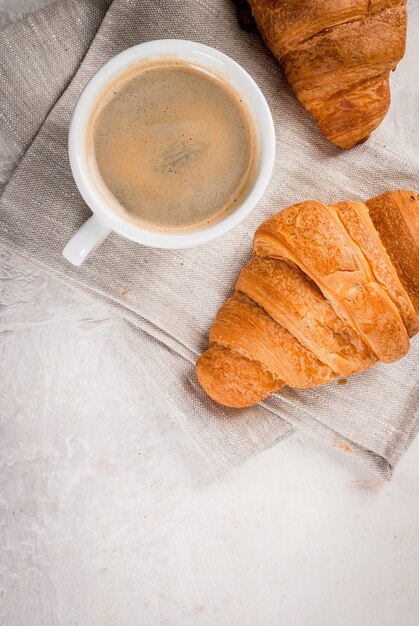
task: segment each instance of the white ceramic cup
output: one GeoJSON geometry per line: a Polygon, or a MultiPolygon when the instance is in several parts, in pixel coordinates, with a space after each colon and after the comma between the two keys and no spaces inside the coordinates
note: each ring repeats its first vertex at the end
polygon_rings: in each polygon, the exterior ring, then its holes
{"type": "Polygon", "coordinates": [[[104,239],[113,231],[131,240],[147,246],[170,249],[186,248],[207,242],[225,233],[241,222],[254,208],[263,194],[271,176],[275,157],[275,130],[268,104],[256,83],[242,67],[229,57],[213,48],[192,41],[178,40],[157,40],[137,45],[124,51],[107,62],[93,77],[84,90],[75,109],[69,132],[69,156],[72,172],[79,191],[93,213],[92,217],[78,230],[62,251],[64,256],[73,265],[80,266],[104,239]],[[130,66],[144,60],[157,59],[162,56],[172,56],[217,71],[241,94],[253,118],[259,146],[259,164],[254,183],[248,194],[235,210],[219,221],[194,232],[165,233],[144,229],[127,221],[111,207],[111,199],[104,198],[92,176],[88,162],[87,145],[87,132],[92,111],[99,97],[114,80],[130,66]]]}

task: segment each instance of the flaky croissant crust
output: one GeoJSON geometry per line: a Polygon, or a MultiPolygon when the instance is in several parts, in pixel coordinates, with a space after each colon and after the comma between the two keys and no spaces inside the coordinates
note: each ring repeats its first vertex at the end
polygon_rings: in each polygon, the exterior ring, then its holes
{"type": "Polygon", "coordinates": [[[390,103],[389,72],[395,68],[405,51],[406,29],[406,0],[248,0],[259,31],[267,45],[283,67],[288,81],[302,104],[315,119],[324,136],[333,143],[345,149],[363,142],[381,122],[386,114],[390,103]]]}
{"type": "Polygon", "coordinates": [[[196,371],[201,385],[214,400],[227,406],[240,407],[253,405],[285,385],[301,388],[308,388],[327,383],[339,376],[346,376],[363,371],[378,361],[390,363],[404,356],[410,348],[410,340],[419,330],[417,314],[419,307],[419,196],[413,191],[396,191],[384,194],[365,202],[341,202],[331,205],[308,201],[288,207],[262,224],[255,233],[252,257],[240,274],[233,294],[219,310],[210,332],[209,348],[197,362],[196,371]]]}

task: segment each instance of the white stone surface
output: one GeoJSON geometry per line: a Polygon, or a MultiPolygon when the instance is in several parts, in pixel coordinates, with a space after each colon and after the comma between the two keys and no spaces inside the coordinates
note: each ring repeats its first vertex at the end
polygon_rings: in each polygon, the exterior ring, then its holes
{"type": "MultiPolygon", "coordinates": [[[[222,481],[214,482],[200,455],[152,381],[140,371],[101,307],[52,279],[4,249],[0,253],[0,444],[1,490],[0,624],[7,626],[417,626],[419,619],[419,440],[414,443],[398,467],[391,483],[384,483],[349,462],[343,454],[328,449],[299,434],[235,470],[222,481]]],[[[418,151],[419,76],[417,71],[419,19],[419,1],[410,2],[409,50],[393,79],[393,105],[385,125],[414,150],[418,151]]],[[[40,5],[46,0],[0,0],[0,22],[27,8],[40,5]]]]}

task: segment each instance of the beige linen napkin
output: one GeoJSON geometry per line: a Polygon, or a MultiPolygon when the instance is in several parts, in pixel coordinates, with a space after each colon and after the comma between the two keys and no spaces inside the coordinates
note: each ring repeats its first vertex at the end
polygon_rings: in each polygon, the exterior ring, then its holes
{"type": "Polygon", "coordinates": [[[11,160],[18,165],[0,200],[0,242],[74,286],[82,289],[107,305],[138,360],[150,371],[185,421],[189,431],[217,471],[222,472],[284,438],[298,428],[343,451],[387,479],[419,428],[418,339],[414,340],[410,354],[394,365],[378,365],[368,372],[352,377],[345,386],[334,384],[308,391],[285,389],[257,407],[239,411],[223,409],[210,401],[198,386],[193,370],[197,356],[205,349],[209,327],[220,304],[231,291],[240,268],[250,255],[252,235],[259,222],[291,203],[313,198],[326,202],[363,199],[394,188],[419,188],[419,160],[394,152],[392,139],[379,131],[365,144],[345,153],[326,142],[292,95],[279,67],[258,38],[239,30],[231,0],[62,0],[55,5],[6,29],[0,36],[0,129],[11,160]],[[220,239],[189,251],[148,250],[113,234],[80,269],[70,266],[60,254],[64,245],[91,213],[80,197],[71,176],[67,156],[67,133],[72,111],[85,83],[107,59],[131,45],[158,38],[187,38],[221,49],[245,67],[265,93],[275,120],[277,136],[277,159],[272,181],[262,201],[245,222],[220,239]]]}

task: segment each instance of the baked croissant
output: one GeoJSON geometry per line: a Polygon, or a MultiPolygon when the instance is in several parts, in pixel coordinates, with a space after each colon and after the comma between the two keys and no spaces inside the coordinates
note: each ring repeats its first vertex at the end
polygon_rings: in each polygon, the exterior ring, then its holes
{"type": "Polygon", "coordinates": [[[210,332],[209,348],[196,363],[197,377],[202,387],[215,402],[231,407],[246,407],[257,403],[285,385],[303,389],[317,386],[365,370],[378,361],[390,363],[403,357],[410,348],[410,340],[419,330],[417,312],[419,308],[419,198],[415,191],[393,191],[364,202],[342,202],[328,206],[314,200],[292,205],[261,224],[254,237],[253,256],[240,273],[234,293],[219,310],[210,332]]]}
{"type": "Polygon", "coordinates": [[[325,137],[337,146],[348,148],[365,141],[386,115],[390,103],[389,72],[395,69],[398,62],[404,55],[406,34],[406,0],[248,0],[258,29],[267,45],[283,67],[288,81],[307,111],[312,114],[325,137]]]}

